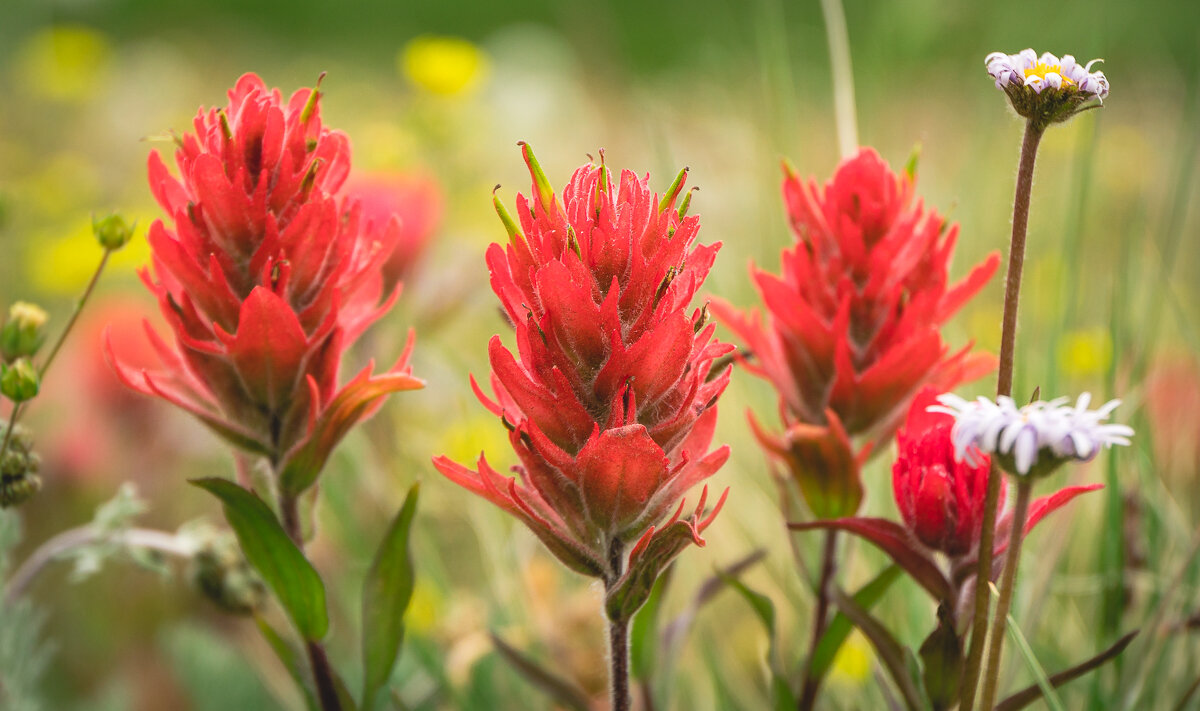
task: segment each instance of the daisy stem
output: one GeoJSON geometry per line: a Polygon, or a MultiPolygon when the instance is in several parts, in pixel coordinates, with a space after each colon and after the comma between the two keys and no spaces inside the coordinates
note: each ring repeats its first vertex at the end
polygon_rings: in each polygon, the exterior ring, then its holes
{"type": "Polygon", "coordinates": [[[840,0],[821,0],[821,6],[824,19],[830,55],[834,100],[835,117],[840,154],[844,160],[854,154],[858,146],[857,123],[853,77],[849,41],[844,9],[840,0]]]}
{"type": "Polygon", "coordinates": [[[1001,581],[995,616],[995,626],[989,642],[987,671],[983,679],[982,709],[993,709],[1001,667],[1002,644],[1005,637],[1003,627],[1008,617],[1024,534],[1025,524],[1030,501],[1033,481],[1028,478],[1022,478],[1019,483],[1013,518],[1001,581]]]}
{"type": "MultiPolygon", "coordinates": [[[[1027,121],[1021,151],[1014,202],[1009,259],[1006,281],[997,391],[997,396],[1011,396],[1012,387],[1018,304],[1023,265],[1033,176],[1037,149],[1046,126],[1040,122],[1027,121]]],[[[987,583],[991,578],[994,540],[1002,472],[993,464],[988,480],[979,547],[974,610],[970,645],[966,662],[961,690],[960,711],[972,711],[981,670],[988,627],[989,587],[987,583]]]]}

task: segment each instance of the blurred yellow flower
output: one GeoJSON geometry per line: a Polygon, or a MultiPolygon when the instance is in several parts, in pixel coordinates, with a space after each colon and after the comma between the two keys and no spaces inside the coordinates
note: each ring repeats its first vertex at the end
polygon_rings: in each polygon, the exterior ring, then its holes
{"type": "Polygon", "coordinates": [[[456,461],[474,462],[482,452],[486,452],[491,463],[502,471],[511,455],[511,445],[508,440],[507,432],[494,417],[475,414],[461,419],[453,426],[445,428],[443,436],[437,450],[445,453],[446,457],[456,461]]]}
{"type": "MultiPolygon", "coordinates": [[[[65,236],[37,240],[32,243],[38,246],[25,252],[26,268],[32,284],[41,291],[59,294],[74,294],[82,290],[94,272],[103,252],[94,235],[90,219],[85,219],[78,222],[65,236]]],[[[148,263],[150,251],[145,238],[146,228],[154,220],[141,216],[137,223],[133,237],[124,248],[111,254],[107,268],[108,273],[122,272],[128,274],[148,263]]]]}
{"type": "Polygon", "coordinates": [[[1113,347],[1111,335],[1107,329],[1098,327],[1067,332],[1059,345],[1056,353],[1059,367],[1067,376],[1080,377],[1100,375],[1107,372],[1111,364],[1113,347]]]}
{"type": "Polygon", "coordinates": [[[850,686],[860,686],[870,678],[873,661],[873,652],[867,639],[856,629],[845,641],[835,656],[830,671],[830,679],[832,683],[850,686]]]}
{"type": "Polygon", "coordinates": [[[61,25],[40,31],[32,35],[19,50],[15,65],[22,83],[31,91],[44,98],[67,102],[88,100],[103,84],[102,78],[107,68],[112,52],[109,42],[102,34],[90,28],[73,25],[61,25]]]}
{"type": "Polygon", "coordinates": [[[398,57],[398,68],[407,79],[420,88],[434,94],[449,96],[465,93],[475,88],[487,72],[488,58],[480,48],[466,39],[455,37],[424,35],[410,40],[401,51],[398,57]]]}
{"type": "Polygon", "coordinates": [[[428,633],[436,627],[441,611],[441,600],[436,589],[431,585],[418,578],[414,586],[413,593],[405,617],[405,625],[415,631],[428,633]]]}

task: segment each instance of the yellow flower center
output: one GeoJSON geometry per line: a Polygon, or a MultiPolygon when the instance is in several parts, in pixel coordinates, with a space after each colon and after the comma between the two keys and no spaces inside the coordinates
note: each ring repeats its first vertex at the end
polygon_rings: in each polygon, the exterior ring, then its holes
{"type": "Polygon", "coordinates": [[[1030,68],[1024,69],[1024,76],[1027,78],[1031,76],[1037,76],[1045,80],[1047,73],[1055,73],[1061,75],[1063,86],[1074,85],[1073,81],[1067,77],[1062,75],[1061,66],[1056,64],[1050,65],[1039,62],[1030,68]]]}

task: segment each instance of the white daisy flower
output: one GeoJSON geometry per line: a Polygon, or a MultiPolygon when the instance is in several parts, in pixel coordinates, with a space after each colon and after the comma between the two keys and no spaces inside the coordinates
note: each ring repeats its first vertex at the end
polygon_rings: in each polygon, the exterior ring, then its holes
{"type": "Polygon", "coordinates": [[[948,393],[938,397],[940,404],[928,410],[952,415],[956,420],[951,435],[956,457],[976,467],[980,452],[996,456],[1005,469],[1021,476],[1047,474],[1067,460],[1088,461],[1096,455],[1102,446],[1129,445],[1133,430],[1127,425],[1104,423],[1121,401],[1112,400],[1096,410],[1088,410],[1091,394],[1083,393],[1074,406],[1068,405],[1068,398],[1034,402],[1019,409],[1011,398],[1002,396],[995,401],[982,398],[972,402],[948,393]]]}
{"type": "Polygon", "coordinates": [[[985,58],[985,65],[997,88],[1006,92],[1018,113],[1025,117],[1050,123],[1063,121],[1079,111],[1101,105],[1109,92],[1109,82],[1102,71],[1092,71],[1093,65],[1104,60],[1095,59],[1081,66],[1072,55],[1064,55],[1061,59],[1048,51],[1039,56],[1031,49],[1027,49],[1012,55],[994,51],[985,58]]]}

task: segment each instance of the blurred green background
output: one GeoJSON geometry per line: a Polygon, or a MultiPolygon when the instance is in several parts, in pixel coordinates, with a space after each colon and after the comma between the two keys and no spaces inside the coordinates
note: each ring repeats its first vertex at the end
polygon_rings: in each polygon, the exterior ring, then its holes
{"type": "MultiPolygon", "coordinates": [[[[97,343],[104,324],[117,323],[123,348],[140,338],[137,322],[155,310],[135,274],[147,255],[143,229],[159,214],[145,183],[147,152],[170,149],[168,131],[186,132],[198,106],[221,105],[238,75],[252,70],[287,94],[325,72],[324,122],[350,134],[356,169],[421,176],[439,185],[444,209],[431,244],[396,307],[355,350],[354,360],[394,358],[408,326],[418,329],[414,368],[428,389],[399,395],[341,447],[325,475],[313,554],[333,590],[333,659],[354,659],[358,587],[375,544],[411,481],[425,481],[417,528],[418,587],[395,686],[409,708],[549,708],[495,653],[487,633],[495,631],[599,696],[605,681],[598,590],[564,571],[514,521],[436,475],[428,459],[442,452],[465,462],[484,449],[499,466],[512,463],[503,429],[471,396],[466,375],[486,373],[486,340],[504,327],[488,285],[482,250],[504,234],[488,200],[496,182],[506,203],[529,185],[515,142],[530,141],[556,186],[600,147],[612,165],[650,173],[661,191],[682,165],[690,166],[702,241],[725,243],[705,290],[745,307],[757,303],[745,269],[749,260],[774,271],[789,235],[779,195],[781,158],[824,181],[837,165],[827,48],[818,2],[360,2],[163,2],[104,0],[6,0],[0,32],[0,307],[20,298],[44,304],[59,328],[100,254],[90,236],[89,215],[118,209],[139,220],[139,237],[106,272],[100,295],[28,418],[46,462],[44,492],[23,510],[26,552],[57,531],[80,523],[125,480],[134,480],[151,505],[140,523],[172,530],[198,515],[219,521],[219,511],[184,478],[232,471],[231,459],[218,442],[177,411],[124,395],[108,375],[97,343]]],[[[1032,537],[1014,610],[1042,665],[1053,670],[1092,654],[1163,606],[1170,620],[1197,613],[1197,571],[1185,564],[1200,511],[1200,239],[1200,155],[1200,3],[1169,1],[957,3],[848,1],[846,5],[861,137],[899,169],[920,145],[918,193],[962,228],[954,275],[1006,243],[1021,126],[983,70],[985,54],[1025,48],[1103,58],[1113,90],[1106,106],[1049,132],[1038,159],[1015,391],[1123,397],[1119,417],[1139,430],[1134,448],[1056,476],[1055,484],[1104,481],[1108,490],[1082,498],[1032,537]]],[[[54,709],[166,709],[295,708],[298,700],[251,623],[223,616],[180,582],[119,562],[77,586],[56,568],[35,586],[56,651],[45,692],[54,709]]],[[[810,593],[796,570],[767,464],[744,423],[747,407],[768,417],[776,408],[770,386],[735,372],[717,435],[735,454],[713,483],[732,488],[728,507],[708,533],[709,546],[682,554],[664,615],[680,613],[712,569],[764,546],[769,556],[745,578],[778,605],[785,661],[797,664],[807,643],[810,593]]],[[[668,681],[672,708],[764,708],[766,636],[743,601],[727,593],[705,608],[668,681]]],[[[1062,692],[1069,708],[1101,708],[1136,686],[1146,690],[1138,708],[1170,708],[1196,679],[1200,645],[1189,632],[1139,642],[1120,662],[1062,692]]],[[[839,660],[825,700],[829,708],[880,708],[877,667],[864,640],[854,637],[839,660]]],[[[998,346],[1001,304],[999,277],[946,328],[947,342],[998,346]]],[[[933,609],[914,584],[892,589],[879,612],[912,645],[934,624],[933,609]]],[[[887,453],[867,473],[869,513],[894,517],[887,453]]],[[[880,556],[859,544],[841,580],[852,587],[881,569],[880,556]]],[[[1029,671],[1010,647],[1008,688],[1030,683],[1029,671]]],[[[812,560],[817,542],[797,535],[799,555],[812,560]]]]}

